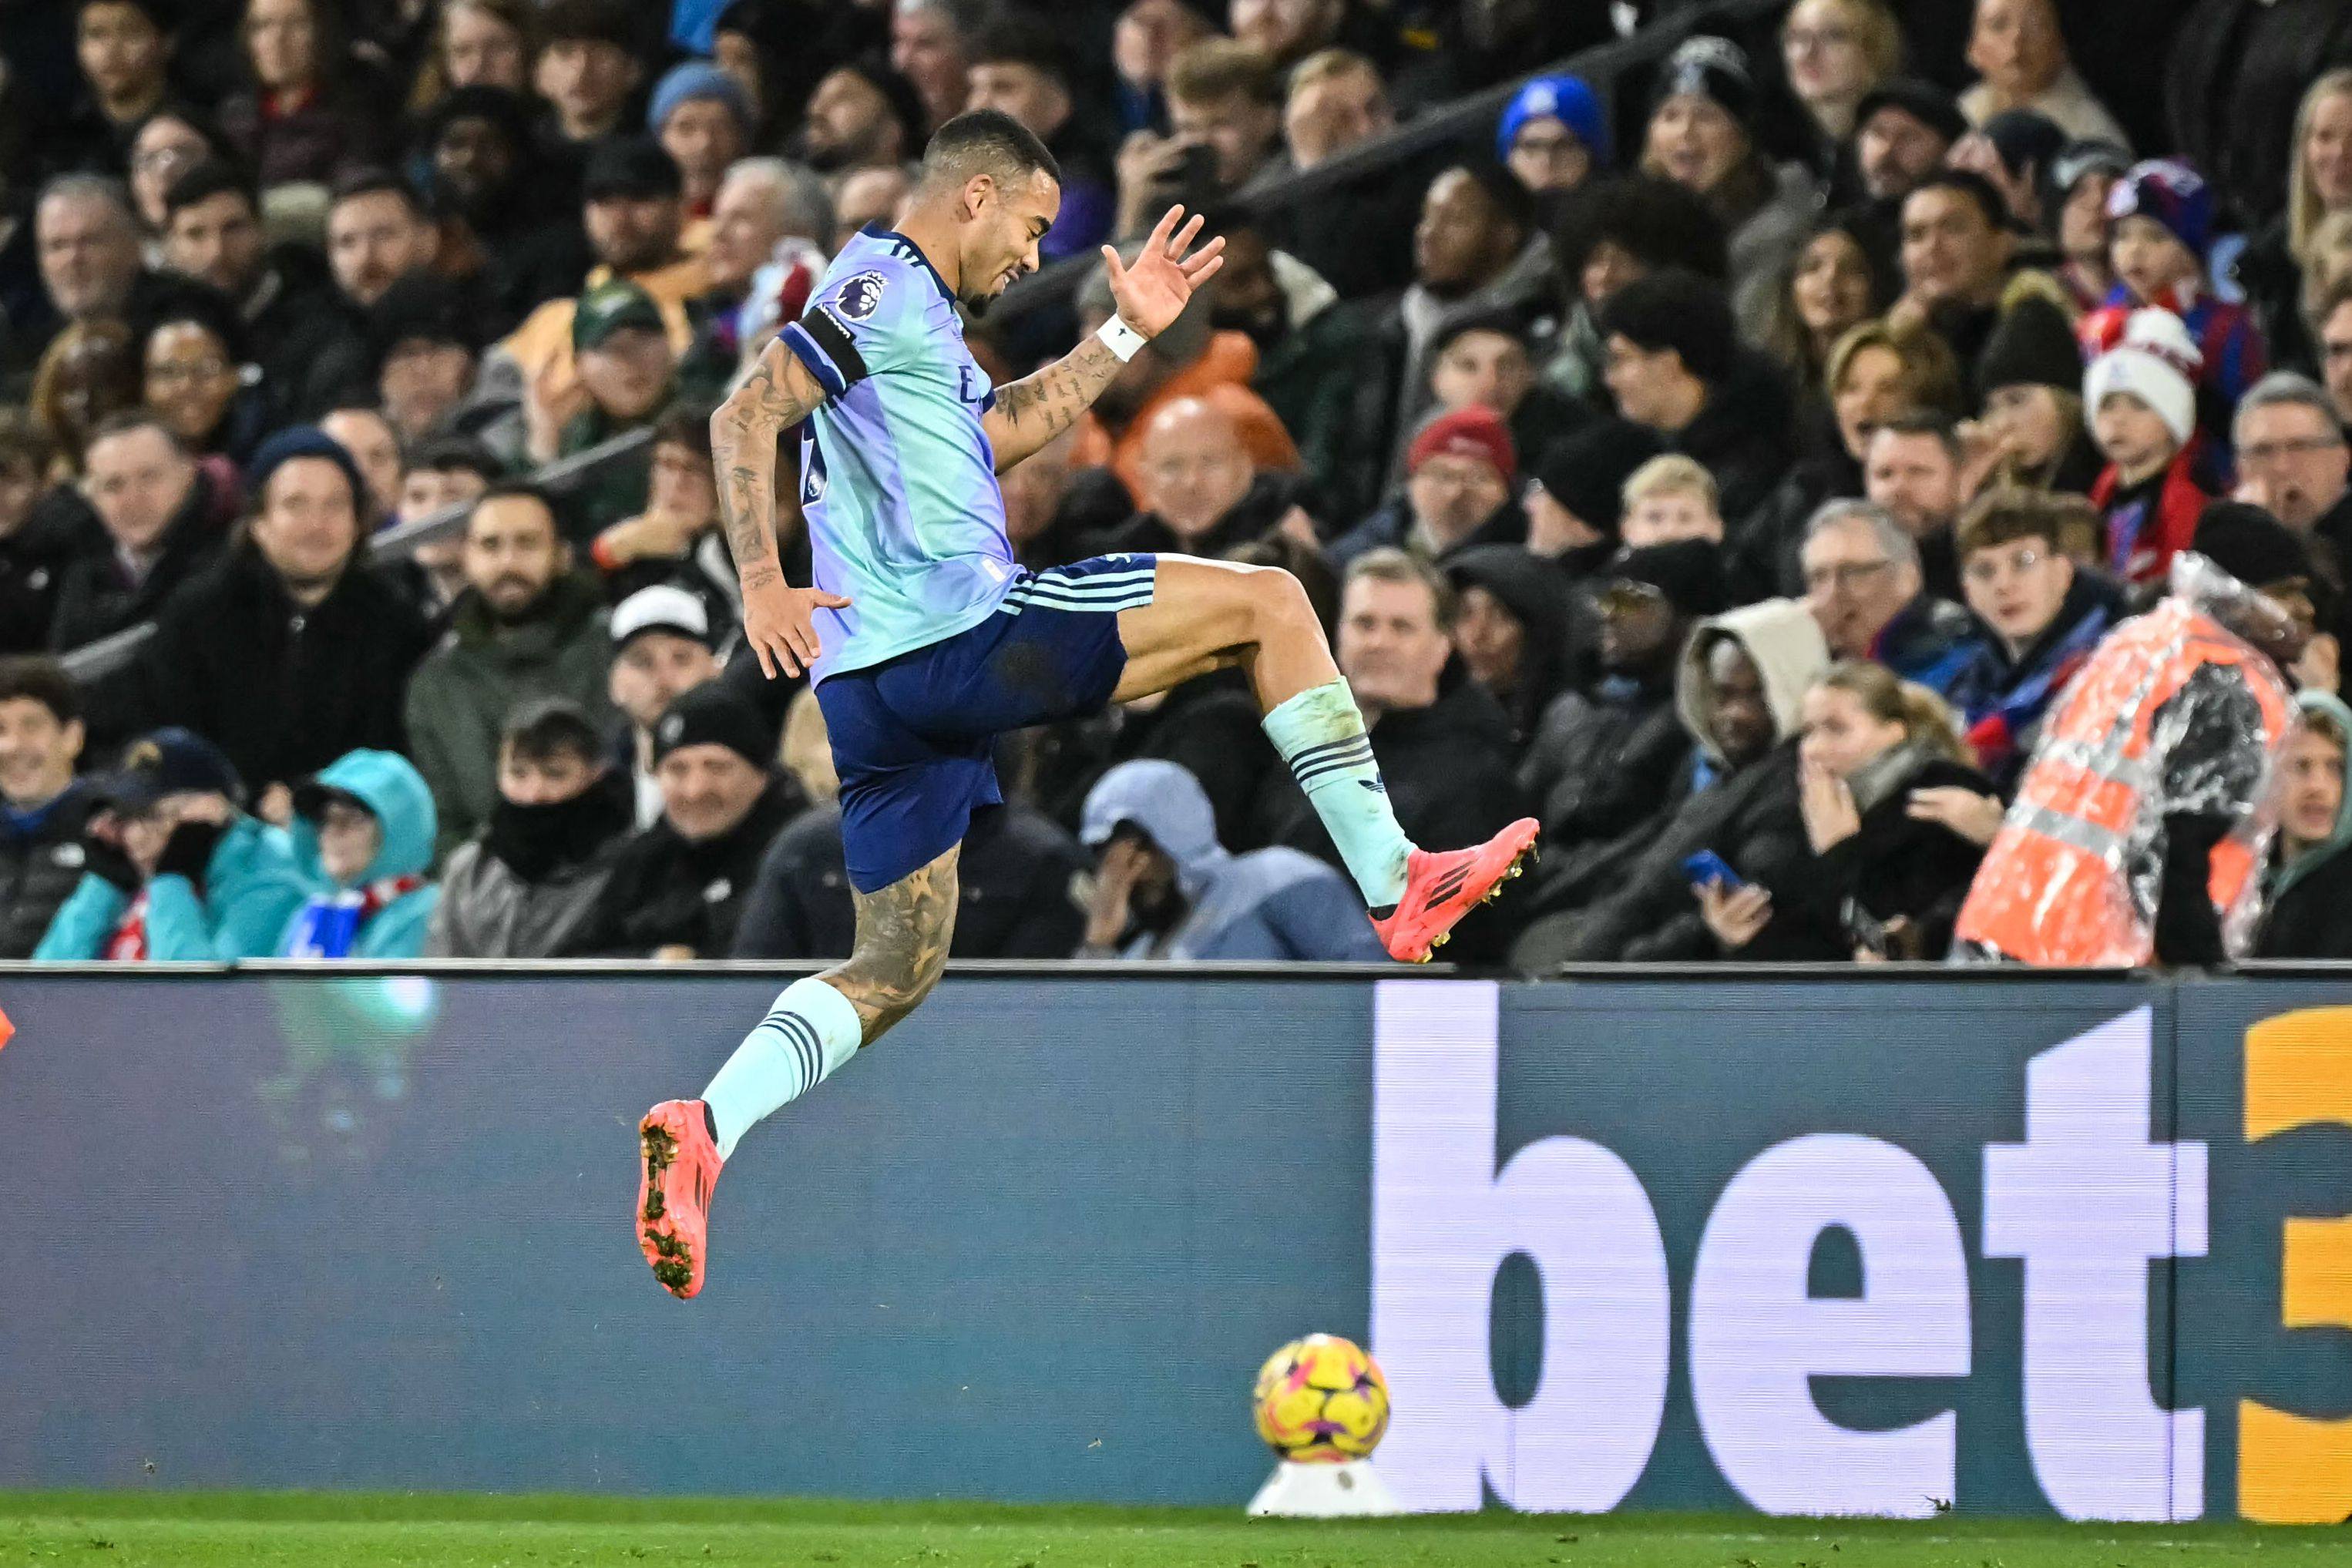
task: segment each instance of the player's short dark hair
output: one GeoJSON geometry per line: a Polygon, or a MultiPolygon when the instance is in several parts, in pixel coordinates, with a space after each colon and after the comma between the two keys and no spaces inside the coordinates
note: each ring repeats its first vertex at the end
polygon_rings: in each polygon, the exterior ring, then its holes
{"type": "Polygon", "coordinates": [[[496,485],[505,479],[506,470],[494,454],[479,441],[465,435],[444,435],[430,439],[420,446],[408,462],[408,470],[438,473],[463,471],[475,473],[488,485],[496,485]]]}
{"type": "Polygon", "coordinates": [[[1042,170],[1058,184],[1063,180],[1058,162],[1035,135],[1007,114],[991,108],[960,113],[939,128],[925,149],[922,164],[925,178],[945,178],[957,182],[985,172],[1008,183],[1042,170]]]}
{"type": "Polygon", "coordinates": [[[1957,465],[1963,460],[1965,455],[1956,422],[1944,413],[1928,408],[1904,412],[1880,422],[1875,430],[1903,436],[1930,437],[1942,445],[1950,460],[1957,465]]]}
{"type": "Polygon", "coordinates": [[[259,214],[260,204],[257,184],[247,173],[224,160],[211,159],[199,162],[175,179],[163,194],[168,222],[180,212],[225,193],[240,195],[254,213],[259,214]]]}
{"type": "Polygon", "coordinates": [[[1069,52],[1059,31],[1042,22],[1026,17],[1003,16],[982,27],[974,37],[970,54],[970,64],[1015,64],[1031,68],[1068,89],[1073,74],[1069,52]]]}
{"type": "Polygon", "coordinates": [[[62,664],[56,659],[44,653],[0,657],[0,702],[28,699],[46,706],[61,726],[82,717],[83,708],[79,690],[62,664]]]}
{"type": "Polygon", "coordinates": [[[379,167],[355,169],[336,181],[331,189],[330,208],[369,194],[390,193],[397,195],[420,222],[430,217],[424,199],[411,184],[392,170],[379,167]]]}
{"type": "Polygon", "coordinates": [[[593,766],[604,755],[604,741],[587,712],[577,703],[562,697],[543,697],[520,704],[509,714],[501,731],[501,748],[527,760],[543,761],[558,756],[571,754],[593,766]]]}
{"type": "Polygon", "coordinates": [[[1906,194],[1905,203],[1922,193],[1938,189],[1959,193],[1974,204],[1981,212],[1988,225],[1997,232],[2007,232],[2012,227],[2012,215],[2000,192],[1986,176],[1973,170],[1946,167],[1932,172],[1906,194]]]}

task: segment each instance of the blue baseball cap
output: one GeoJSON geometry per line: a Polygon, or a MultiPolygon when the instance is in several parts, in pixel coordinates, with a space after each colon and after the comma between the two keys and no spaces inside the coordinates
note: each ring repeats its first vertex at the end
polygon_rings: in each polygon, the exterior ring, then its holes
{"type": "Polygon", "coordinates": [[[1564,74],[1538,77],[1525,84],[1502,112],[1497,130],[1497,157],[1507,160],[1519,132],[1529,120],[1546,117],[1558,118],[1584,146],[1598,169],[1609,168],[1612,157],[1607,123],[1595,93],[1580,77],[1564,74]]]}
{"type": "Polygon", "coordinates": [[[186,728],[173,727],[154,730],[128,745],[117,769],[94,780],[93,793],[100,801],[117,810],[136,813],[146,811],[165,796],[186,792],[216,792],[240,802],[244,789],[236,769],[225,754],[208,739],[186,728]]]}

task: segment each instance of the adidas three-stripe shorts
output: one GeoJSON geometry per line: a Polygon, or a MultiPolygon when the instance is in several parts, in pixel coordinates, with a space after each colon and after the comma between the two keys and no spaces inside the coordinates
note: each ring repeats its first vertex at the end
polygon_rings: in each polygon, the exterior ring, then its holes
{"type": "Polygon", "coordinates": [[[929,863],[963,839],[973,810],[1003,801],[992,755],[998,735],[1097,712],[1113,695],[1127,662],[1116,616],[1152,602],[1156,556],[1123,553],[1018,576],[994,614],[956,635],[863,669],[835,673],[815,686],[841,785],[842,828],[849,881],[861,893],[874,893],[929,863]]]}

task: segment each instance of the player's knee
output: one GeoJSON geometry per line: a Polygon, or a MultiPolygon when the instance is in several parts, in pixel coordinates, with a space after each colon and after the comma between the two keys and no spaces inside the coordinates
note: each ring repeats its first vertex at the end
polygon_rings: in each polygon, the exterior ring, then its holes
{"type": "Polygon", "coordinates": [[[1253,605],[1253,620],[1256,634],[1254,640],[1262,643],[1319,630],[1319,621],[1301,582],[1292,573],[1278,567],[1253,568],[1249,577],[1253,605]]]}

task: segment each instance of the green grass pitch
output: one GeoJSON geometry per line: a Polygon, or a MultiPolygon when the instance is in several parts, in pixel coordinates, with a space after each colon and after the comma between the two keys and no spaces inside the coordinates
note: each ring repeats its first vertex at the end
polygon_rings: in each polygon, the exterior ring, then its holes
{"type": "Polygon", "coordinates": [[[2142,1568],[2257,1563],[2298,1568],[2352,1563],[2352,1529],[2268,1530],[2225,1524],[2144,1527],[2084,1526],[1949,1518],[1923,1522],[1764,1520],[1747,1515],[1473,1516],[1339,1524],[1244,1520],[1236,1511],[732,1500],[329,1494],[0,1492],[0,1568],[268,1565],[448,1568],[637,1568],[650,1564],[801,1568],[1374,1568],[1573,1564],[1609,1568],[2142,1568]]]}

